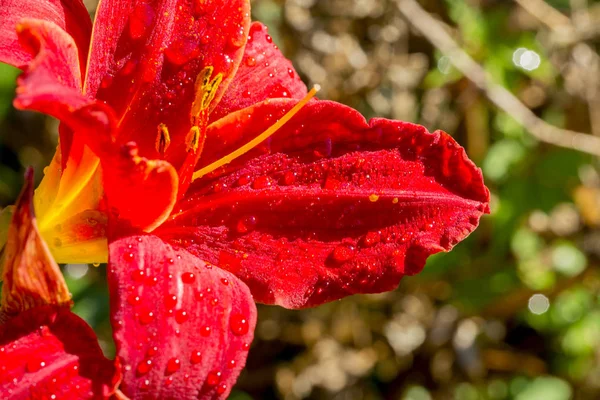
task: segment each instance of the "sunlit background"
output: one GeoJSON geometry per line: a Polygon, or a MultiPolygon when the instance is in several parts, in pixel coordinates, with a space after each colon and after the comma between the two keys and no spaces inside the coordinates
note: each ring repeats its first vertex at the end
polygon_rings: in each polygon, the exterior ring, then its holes
{"type": "MultiPolygon", "coordinates": [[[[378,295],[356,296],[313,309],[296,311],[260,306],[256,335],[246,367],[230,399],[269,399],[538,400],[600,399],[600,179],[598,159],[571,149],[557,147],[538,140],[519,123],[518,107],[530,108],[539,119],[555,127],[600,136],[600,2],[589,0],[423,0],[419,3],[435,21],[407,18],[393,0],[253,0],[253,16],[269,25],[271,35],[308,84],[321,83],[320,97],[340,101],[358,109],[367,117],[380,116],[411,121],[451,133],[482,168],[492,194],[492,215],[484,218],[479,229],[451,253],[432,257],[421,275],[405,279],[396,291],[378,295]],[[457,42],[489,80],[513,93],[519,106],[513,109],[493,101],[456,67],[456,57],[421,33],[424,28],[457,42]]],[[[0,65],[0,207],[13,203],[20,189],[25,166],[35,166],[37,180],[53,155],[57,139],[57,121],[11,108],[17,70],[0,65]]],[[[63,268],[75,301],[75,311],[94,327],[108,355],[115,351],[111,342],[104,266],[67,265],[63,268]]],[[[86,1],[92,14],[96,2],[86,1]]]]}

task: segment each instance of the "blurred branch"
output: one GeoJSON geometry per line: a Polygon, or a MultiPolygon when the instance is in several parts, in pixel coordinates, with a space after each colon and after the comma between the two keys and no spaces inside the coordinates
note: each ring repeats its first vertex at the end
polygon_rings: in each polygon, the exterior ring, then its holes
{"type": "Polygon", "coordinates": [[[477,63],[453,40],[440,23],[430,15],[414,0],[397,0],[397,6],[407,20],[411,24],[439,50],[448,57],[452,64],[479,88],[483,91],[491,102],[511,116],[530,132],[538,140],[558,146],[576,150],[600,157],[600,138],[586,134],[553,126],[539,118],[514,95],[504,87],[493,82],[487,75],[483,67],[477,63]]]}
{"type": "MultiPolygon", "coordinates": [[[[587,0],[571,0],[573,21],[542,0],[515,0],[522,8],[549,28],[553,32],[555,36],[563,38],[568,37],[576,38],[580,37],[579,32],[591,24],[586,5],[587,5],[587,0]]],[[[600,137],[600,86],[598,82],[598,76],[600,72],[600,57],[591,46],[583,42],[576,41],[572,43],[582,47],[591,59],[587,63],[586,67],[590,72],[582,76],[585,82],[587,88],[586,99],[588,103],[588,107],[592,134],[600,137]]]]}
{"type": "Polygon", "coordinates": [[[520,6],[532,15],[537,18],[554,31],[563,27],[571,27],[571,20],[566,16],[542,0],[515,0],[520,6]]]}

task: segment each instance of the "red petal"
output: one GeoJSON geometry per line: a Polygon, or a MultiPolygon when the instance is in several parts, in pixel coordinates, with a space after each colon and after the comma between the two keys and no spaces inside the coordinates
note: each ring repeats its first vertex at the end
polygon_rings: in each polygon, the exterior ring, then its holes
{"type": "Polygon", "coordinates": [[[113,156],[102,158],[104,188],[108,205],[112,212],[116,212],[118,218],[133,227],[146,231],[151,231],[164,222],[170,214],[177,199],[178,178],[176,170],[167,162],[160,160],[151,160],[138,156],[138,151],[133,143],[125,146],[113,156]]]}
{"type": "Polygon", "coordinates": [[[120,239],[110,245],[109,268],[112,320],[119,357],[123,365],[124,382],[120,389],[132,399],[157,399],[161,398],[196,399],[226,398],[245,363],[249,344],[252,340],[256,319],[256,308],[247,287],[230,273],[211,266],[182,250],[176,250],[155,236],[139,236],[120,239]]]}
{"type": "MultiPolygon", "coordinates": [[[[71,116],[72,111],[93,102],[81,93],[82,82],[77,51],[73,38],[53,23],[39,20],[25,19],[19,25],[19,38],[21,42],[35,57],[29,64],[25,72],[18,80],[17,96],[14,103],[17,108],[37,111],[51,115],[63,121],[68,120],[71,116]]],[[[60,131],[60,142],[62,154],[63,168],[65,167],[72,147],[73,134],[71,130],[63,127],[60,131]]],[[[79,149],[81,145],[74,146],[79,149]]]]}
{"type": "MultiPolygon", "coordinates": [[[[196,95],[195,80],[208,67],[214,68],[209,78],[210,83],[221,73],[222,79],[207,110],[213,109],[231,80],[242,57],[249,27],[249,2],[245,0],[217,1],[161,0],[148,1],[115,0],[101,2],[97,11],[93,42],[85,92],[106,102],[115,109],[120,123],[119,144],[134,141],[139,145],[141,153],[150,158],[163,158],[179,169],[183,164],[189,149],[186,139],[192,126],[191,109],[196,95]],[[170,133],[171,144],[165,154],[160,154],[156,146],[157,130],[160,123],[166,125],[170,133]]],[[[202,116],[194,116],[198,125],[203,126],[202,116]]],[[[193,157],[191,161],[195,164],[197,157],[193,157]]]]}
{"type": "Polygon", "coordinates": [[[55,24],[58,31],[60,28],[73,38],[76,47],[72,50],[79,54],[81,72],[85,72],[85,63],[87,59],[92,24],[86,8],[81,0],[3,0],[0,4],[0,45],[0,61],[22,68],[28,65],[33,58],[28,49],[20,44],[17,35],[17,25],[23,18],[35,19],[55,24]]]}
{"type": "Polygon", "coordinates": [[[291,62],[285,58],[268,33],[266,26],[259,22],[254,22],[251,26],[248,40],[240,67],[220,103],[210,116],[211,121],[215,121],[234,111],[245,108],[269,98],[293,98],[302,99],[307,93],[307,88],[296,72],[291,62]]]}
{"type": "MultiPolygon", "coordinates": [[[[266,143],[230,165],[228,174],[212,180],[207,177],[194,184],[191,190],[194,194],[181,203],[184,211],[160,231],[162,236],[181,244],[194,254],[233,272],[249,285],[256,300],[293,308],[315,305],[355,293],[381,292],[395,288],[402,276],[419,272],[429,254],[449,250],[477,226],[480,216],[488,210],[489,193],[483,182],[480,170],[467,158],[463,149],[448,135],[440,131],[430,134],[423,127],[404,122],[377,119],[368,124],[356,111],[336,103],[315,101],[308,105],[266,143]]],[[[216,123],[209,129],[207,143],[206,164],[224,152],[262,131],[295,102],[291,101],[272,101],[249,110],[243,110],[216,123]],[[226,143],[217,148],[215,142],[226,143]]]]}
{"type": "Polygon", "coordinates": [[[104,357],[94,333],[84,321],[64,307],[43,306],[29,310],[7,321],[4,325],[0,325],[0,399],[77,399],[106,398],[113,393],[120,379],[120,374],[112,362],[104,357]]]}
{"type": "Polygon", "coordinates": [[[178,181],[177,171],[167,162],[162,160],[150,160],[140,156],[136,143],[128,143],[122,146],[114,142],[114,134],[116,130],[114,118],[110,109],[100,103],[96,103],[73,112],[70,120],[71,126],[100,159],[102,167],[103,188],[109,212],[120,220],[120,224],[138,230],[151,231],[167,219],[177,199],[178,181]]]}

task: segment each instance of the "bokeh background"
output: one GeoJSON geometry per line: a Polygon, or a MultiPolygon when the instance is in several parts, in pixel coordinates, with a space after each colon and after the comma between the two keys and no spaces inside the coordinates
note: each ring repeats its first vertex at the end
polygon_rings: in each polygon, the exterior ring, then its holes
{"type": "MultiPolygon", "coordinates": [[[[321,83],[320,97],[339,101],[357,108],[367,117],[381,116],[412,121],[451,133],[483,170],[492,194],[492,214],[484,218],[479,229],[450,253],[432,257],[421,275],[405,278],[397,290],[385,294],[356,296],[302,312],[260,305],[256,335],[245,370],[230,399],[266,399],[541,400],[600,399],[600,179],[598,158],[580,151],[547,143],[544,135],[549,131],[567,136],[575,131],[600,138],[600,1],[585,0],[363,0],[253,0],[253,16],[269,25],[270,33],[308,84],[321,83]],[[495,85],[482,90],[471,81],[482,77],[505,89],[499,98],[495,85]],[[453,66],[465,53],[474,60],[466,74],[453,66]],[[452,39],[465,52],[457,55],[442,44],[452,39]],[[524,108],[532,110],[536,118],[522,118],[524,108]]],[[[18,71],[0,64],[0,207],[13,203],[20,189],[25,166],[34,165],[38,180],[53,154],[57,140],[57,122],[37,114],[17,111],[11,105],[18,71]]],[[[97,329],[106,353],[115,352],[111,342],[104,266],[66,265],[64,271],[75,300],[75,311],[97,329]]],[[[93,15],[96,1],[85,1],[93,15]]]]}

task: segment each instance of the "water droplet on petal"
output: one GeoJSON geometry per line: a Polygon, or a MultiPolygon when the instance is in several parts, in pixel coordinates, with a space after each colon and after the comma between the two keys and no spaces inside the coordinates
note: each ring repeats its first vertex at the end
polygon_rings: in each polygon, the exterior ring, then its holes
{"type": "Polygon", "coordinates": [[[227,389],[227,385],[223,383],[218,386],[216,390],[217,394],[221,395],[225,393],[227,389]]]}
{"type": "Polygon", "coordinates": [[[186,321],[189,319],[189,314],[185,311],[180,309],[175,312],[175,320],[180,324],[184,323],[186,321]]]}
{"type": "Polygon", "coordinates": [[[181,277],[183,283],[190,284],[194,282],[196,278],[194,273],[190,272],[184,272],[181,277]]]}
{"type": "Polygon", "coordinates": [[[193,364],[197,364],[201,362],[202,358],[202,354],[200,351],[197,351],[193,352],[190,358],[190,362],[193,364]]]}
{"type": "Polygon", "coordinates": [[[247,319],[243,315],[235,313],[231,315],[230,322],[230,327],[233,334],[239,336],[243,335],[247,333],[249,329],[249,325],[247,319]]]}
{"type": "Polygon", "coordinates": [[[136,282],[144,282],[145,278],[145,274],[144,270],[134,270],[131,275],[131,279],[136,282]]]}
{"type": "Polygon", "coordinates": [[[168,360],[166,367],[166,374],[172,374],[176,372],[180,369],[181,365],[180,360],[177,358],[172,358],[168,360]]]}
{"type": "Polygon", "coordinates": [[[152,6],[146,3],[139,3],[133,10],[130,15],[129,22],[129,35],[132,39],[136,40],[142,38],[146,33],[148,29],[152,23],[154,18],[154,12],[152,6]]]}
{"type": "Polygon", "coordinates": [[[148,310],[144,311],[139,314],[139,321],[142,325],[146,325],[151,323],[154,319],[155,316],[153,312],[148,310]]]}
{"type": "Polygon", "coordinates": [[[221,379],[221,375],[222,375],[220,371],[211,371],[208,375],[206,381],[207,385],[211,386],[215,386],[219,383],[221,379]]]}
{"type": "Polygon", "coordinates": [[[377,232],[368,232],[363,239],[363,242],[366,247],[371,247],[380,242],[381,238],[379,233],[377,232]]]}
{"type": "Polygon", "coordinates": [[[355,250],[354,247],[350,246],[343,245],[339,245],[334,248],[334,249],[331,256],[335,262],[340,263],[346,262],[354,257],[355,250]]]}
{"type": "Polygon", "coordinates": [[[177,296],[175,295],[167,295],[165,298],[165,305],[167,308],[168,309],[173,309],[177,304],[177,296]]]}
{"type": "Polygon", "coordinates": [[[256,217],[254,216],[248,216],[241,218],[236,225],[236,231],[239,233],[246,233],[255,229],[257,221],[256,217]]]}
{"type": "Polygon", "coordinates": [[[131,306],[134,306],[140,304],[141,300],[140,296],[134,293],[133,293],[128,296],[127,301],[131,306]]]}
{"type": "Polygon", "coordinates": [[[273,41],[271,36],[267,34],[265,38],[267,39],[265,40],[269,43],[273,43],[271,42],[273,41]]]}
{"type": "Polygon", "coordinates": [[[152,360],[147,359],[142,361],[137,365],[136,370],[137,374],[140,376],[147,374],[151,369],[153,365],[152,360]]]}
{"type": "Polygon", "coordinates": [[[294,78],[295,77],[295,73],[293,69],[292,68],[288,68],[288,70],[287,71],[290,78],[294,78]]]}
{"type": "Polygon", "coordinates": [[[379,200],[379,196],[376,194],[371,194],[369,197],[369,201],[373,202],[377,202],[379,200]]]}
{"type": "Polygon", "coordinates": [[[134,259],[134,254],[130,252],[129,253],[125,253],[124,256],[125,261],[130,262],[134,259]]]}
{"type": "Polygon", "coordinates": [[[158,347],[154,346],[154,347],[149,348],[146,353],[147,358],[149,358],[157,354],[158,350],[158,347]]]}
{"type": "Polygon", "coordinates": [[[227,367],[231,369],[235,367],[236,365],[236,361],[233,359],[231,360],[227,363],[227,367]]]}
{"type": "Polygon", "coordinates": [[[205,337],[209,336],[211,332],[211,328],[208,326],[206,326],[200,330],[201,335],[205,337]]]}
{"type": "Polygon", "coordinates": [[[263,189],[271,186],[272,183],[270,177],[266,176],[261,176],[257,178],[256,178],[252,184],[252,188],[255,189],[263,189]]]}
{"type": "Polygon", "coordinates": [[[249,67],[254,67],[256,64],[256,59],[253,57],[249,57],[245,60],[245,64],[249,67]]]}
{"type": "Polygon", "coordinates": [[[182,65],[194,58],[195,58],[200,54],[200,50],[197,45],[196,41],[191,38],[181,38],[170,45],[165,51],[165,56],[168,61],[175,65],[182,65]]]}
{"type": "Polygon", "coordinates": [[[46,362],[42,360],[35,358],[28,361],[27,360],[26,368],[27,372],[33,373],[38,371],[46,366],[46,362]]]}

